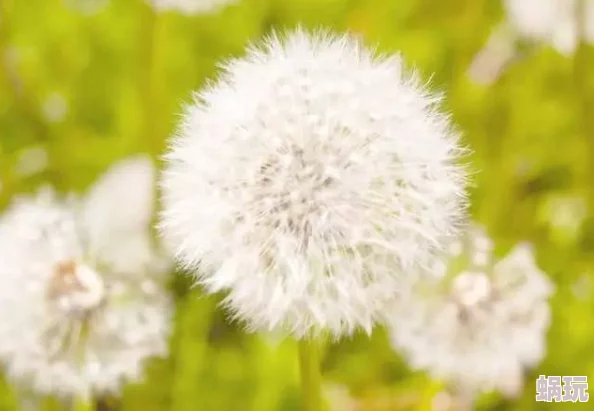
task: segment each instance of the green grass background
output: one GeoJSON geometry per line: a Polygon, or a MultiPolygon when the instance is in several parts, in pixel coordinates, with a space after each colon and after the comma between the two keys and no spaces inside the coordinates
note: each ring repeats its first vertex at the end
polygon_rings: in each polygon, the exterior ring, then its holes
{"type": "MultiPolygon", "coordinates": [[[[212,16],[188,16],[170,13],[156,17],[142,0],[112,0],[100,14],[86,16],[64,6],[63,0],[0,0],[0,182],[0,209],[6,206],[14,193],[31,191],[48,181],[62,191],[83,190],[116,159],[142,151],[158,156],[192,91],[217,74],[216,62],[222,58],[241,55],[247,42],[271,31],[301,24],[307,27],[325,26],[359,33],[382,52],[400,52],[436,89],[448,95],[445,103],[473,152],[471,159],[476,171],[471,189],[472,215],[495,238],[497,253],[504,254],[515,242],[527,240],[534,243],[538,262],[558,286],[553,301],[553,323],[548,336],[548,355],[541,365],[527,375],[523,397],[513,402],[491,394],[480,399],[479,410],[593,409],[586,404],[536,404],[534,380],[538,374],[594,376],[594,341],[592,285],[594,275],[594,51],[584,45],[574,57],[564,57],[548,47],[521,44],[521,54],[496,83],[488,87],[473,84],[466,73],[469,65],[503,15],[500,2],[483,0],[245,0],[212,16]],[[41,147],[49,154],[46,170],[23,178],[14,171],[20,154],[32,147],[41,147]],[[57,92],[68,103],[64,121],[51,122],[42,114],[45,101],[57,92]]],[[[299,410],[298,368],[295,342],[247,334],[226,320],[224,313],[214,309],[215,299],[200,299],[198,291],[188,291],[188,281],[178,276],[172,283],[178,305],[170,359],[151,361],[145,382],[126,387],[121,398],[102,398],[101,409],[132,411],[193,411],[197,410],[262,411],[299,410]]],[[[371,338],[359,335],[328,347],[322,366],[327,385],[344,387],[356,401],[360,410],[430,410],[433,398],[443,385],[411,370],[389,347],[384,330],[377,329],[371,338]]],[[[0,411],[18,410],[16,392],[4,382],[0,384],[0,411]]],[[[42,403],[47,411],[61,407],[49,398],[42,403]]]]}

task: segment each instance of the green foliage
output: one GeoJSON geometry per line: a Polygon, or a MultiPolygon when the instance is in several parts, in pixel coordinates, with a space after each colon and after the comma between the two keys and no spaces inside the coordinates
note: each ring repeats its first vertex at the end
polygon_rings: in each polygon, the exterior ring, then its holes
{"type": "MultiPolygon", "coordinates": [[[[480,410],[587,409],[587,404],[552,404],[534,402],[534,378],[539,375],[594,375],[593,328],[594,228],[594,51],[583,46],[574,58],[563,57],[547,47],[528,45],[493,86],[472,84],[466,70],[503,16],[498,3],[486,0],[244,0],[213,15],[192,17],[171,13],[156,16],[142,0],[111,0],[107,8],[94,15],[83,15],[55,0],[0,1],[0,209],[7,205],[14,193],[30,192],[47,181],[63,191],[82,191],[115,159],[138,152],[160,155],[185,103],[191,100],[191,92],[216,75],[218,60],[241,54],[246,44],[268,32],[301,24],[307,27],[326,26],[360,33],[381,52],[401,51],[425,79],[431,77],[432,88],[445,92],[446,103],[473,153],[469,159],[476,171],[471,192],[473,218],[487,227],[501,255],[520,240],[534,243],[539,265],[550,275],[557,286],[546,360],[526,377],[525,395],[514,401],[488,394],[479,401],[480,410]],[[17,172],[23,154],[33,147],[44,149],[49,159],[45,170],[24,175],[17,172]],[[64,116],[54,113],[63,106],[64,116]]],[[[121,398],[103,398],[98,409],[132,411],[192,411],[196,410],[289,411],[300,409],[296,343],[271,336],[252,336],[228,321],[214,300],[192,292],[180,293],[170,358],[151,362],[145,382],[126,387],[121,398]]],[[[412,373],[390,347],[381,328],[370,339],[362,335],[328,346],[322,366],[327,387],[346,386],[362,410],[428,410],[441,385],[421,373],[412,373]]],[[[0,411],[15,411],[22,398],[2,380],[0,384],[0,411]]],[[[52,399],[44,399],[44,409],[62,409],[52,399]]]]}

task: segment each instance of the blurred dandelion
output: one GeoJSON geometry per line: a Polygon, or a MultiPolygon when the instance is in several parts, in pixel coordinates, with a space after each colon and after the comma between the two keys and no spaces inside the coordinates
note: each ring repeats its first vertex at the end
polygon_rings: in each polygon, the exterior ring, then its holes
{"type": "Polygon", "coordinates": [[[504,0],[504,6],[507,20],[494,30],[483,50],[478,53],[470,67],[469,72],[470,77],[478,83],[490,84],[496,81],[506,66],[520,54],[517,46],[518,40],[526,40],[550,45],[563,55],[569,56],[574,54],[580,42],[594,43],[594,0],[504,0]]]}
{"type": "Polygon", "coordinates": [[[594,0],[505,0],[504,4],[509,22],[515,31],[523,38],[550,44],[561,53],[569,55],[574,53],[580,41],[594,43],[594,0]],[[580,28],[579,18],[583,18],[583,32],[580,28]],[[579,9],[581,2],[584,8],[581,13],[579,9]]]}
{"type": "Polygon", "coordinates": [[[198,94],[194,104],[187,108],[181,127],[172,143],[162,181],[164,209],[160,229],[176,251],[181,263],[196,273],[196,279],[209,293],[226,292],[225,305],[252,330],[285,331],[299,339],[301,372],[305,386],[305,409],[318,409],[319,387],[317,348],[312,338],[326,331],[336,338],[362,328],[369,332],[380,315],[407,286],[411,273],[421,273],[448,236],[455,233],[465,205],[465,169],[456,163],[462,153],[448,119],[435,109],[439,98],[428,93],[415,76],[407,75],[399,57],[377,57],[349,35],[338,36],[322,31],[312,34],[299,29],[282,39],[273,34],[262,47],[252,46],[244,59],[233,59],[224,64],[221,79],[198,94]],[[307,390],[318,391],[308,398],[307,390]]]}
{"type": "Polygon", "coordinates": [[[164,276],[170,265],[165,257],[158,252],[150,237],[150,223],[154,193],[154,171],[149,158],[136,157],[117,164],[99,179],[84,199],[73,198],[61,199],[49,188],[34,197],[19,197],[0,219],[0,357],[5,365],[10,379],[17,385],[40,393],[87,399],[92,395],[117,392],[124,380],[136,380],[142,377],[142,364],[148,357],[166,355],[171,313],[171,301],[163,286],[164,276]]]}
{"type": "Polygon", "coordinates": [[[468,400],[481,391],[498,390],[509,396],[516,396],[523,386],[523,369],[537,365],[545,355],[546,335],[550,320],[550,310],[547,300],[555,288],[546,276],[535,264],[531,248],[526,244],[517,245],[505,258],[497,261],[493,258],[491,240],[475,227],[464,240],[464,253],[451,261],[448,273],[441,281],[420,283],[390,321],[391,334],[394,347],[405,355],[412,368],[428,370],[434,377],[444,379],[468,400]]]}
{"type": "Polygon", "coordinates": [[[215,12],[227,5],[238,3],[240,0],[146,0],[155,10],[160,12],[167,11],[177,11],[183,14],[191,15],[196,14],[205,14],[215,12]]]}

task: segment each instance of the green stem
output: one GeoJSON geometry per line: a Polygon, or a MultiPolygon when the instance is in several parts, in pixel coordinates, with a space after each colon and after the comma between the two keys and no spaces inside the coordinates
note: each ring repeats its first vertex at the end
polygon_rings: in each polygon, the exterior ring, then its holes
{"type": "Polygon", "coordinates": [[[207,365],[209,350],[208,337],[212,324],[215,304],[212,298],[193,293],[186,297],[186,301],[177,312],[178,318],[176,322],[179,326],[175,344],[176,348],[175,373],[172,383],[172,401],[170,411],[190,411],[202,408],[206,392],[196,387],[196,382],[204,379],[204,371],[207,365]]]}
{"type": "Polygon", "coordinates": [[[300,366],[301,382],[302,411],[323,411],[321,387],[322,379],[320,367],[320,348],[315,340],[310,340],[304,339],[298,341],[299,361],[300,366]]]}
{"type": "MultiPolygon", "coordinates": [[[[576,98],[580,105],[581,117],[581,134],[583,134],[584,140],[589,152],[591,166],[587,172],[585,178],[588,187],[594,175],[594,99],[591,95],[594,90],[594,83],[590,77],[594,55],[593,49],[584,42],[585,34],[585,12],[586,2],[582,0],[577,3],[576,13],[578,44],[573,63],[576,98]]],[[[594,189],[589,189],[588,198],[590,207],[594,210],[594,189]]]]}
{"type": "Polygon", "coordinates": [[[150,151],[155,155],[159,153],[162,145],[162,133],[160,121],[159,101],[162,96],[160,82],[162,81],[161,74],[161,52],[162,40],[165,28],[162,13],[157,12],[150,7],[146,15],[144,36],[142,40],[146,45],[145,53],[145,65],[146,69],[144,82],[141,86],[142,90],[141,94],[143,99],[144,106],[142,131],[140,137],[141,141],[147,141],[150,146],[150,151]]]}
{"type": "Polygon", "coordinates": [[[95,406],[94,408],[93,402],[91,398],[86,396],[78,396],[74,398],[73,404],[72,411],[94,411],[95,406]]]}

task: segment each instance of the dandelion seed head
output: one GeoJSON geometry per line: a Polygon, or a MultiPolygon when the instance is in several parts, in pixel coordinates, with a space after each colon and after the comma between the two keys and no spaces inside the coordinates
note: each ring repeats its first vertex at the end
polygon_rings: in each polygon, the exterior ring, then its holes
{"type": "Polygon", "coordinates": [[[227,291],[226,305],[237,318],[246,322],[250,329],[266,330],[283,329],[299,337],[326,329],[336,336],[353,332],[357,328],[370,330],[381,310],[403,290],[411,269],[425,264],[455,230],[464,210],[464,168],[456,164],[462,150],[446,116],[439,113],[435,106],[439,99],[427,92],[414,75],[406,75],[399,57],[377,57],[352,37],[297,31],[283,39],[272,35],[263,47],[251,46],[246,57],[225,63],[220,80],[197,95],[194,103],[187,108],[182,125],[172,143],[162,181],[164,210],[160,227],[183,264],[197,272],[196,279],[211,292],[227,291]]]}
{"type": "Polygon", "coordinates": [[[548,43],[560,52],[567,55],[574,54],[582,35],[583,40],[590,43],[594,42],[594,0],[585,0],[583,12],[579,12],[578,5],[583,0],[506,0],[504,4],[510,23],[521,36],[531,39],[548,43]],[[579,34],[579,23],[578,18],[584,19],[584,32],[579,34]]]}
{"type": "Polygon", "coordinates": [[[140,198],[151,200],[153,195],[142,190],[152,189],[153,169],[149,159],[139,157],[127,160],[117,165],[104,175],[85,198],[60,198],[51,190],[47,189],[32,197],[27,196],[17,199],[0,219],[0,358],[6,366],[8,376],[16,384],[43,393],[63,396],[114,393],[118,391],[123,381],[134,381],[142,376],[142,365],[148,357],[166,355],[172,302],[162,284],[168,266],[149,238],[149,226],[137,224],[152,212],[152,200],[135,210],[136,219],[120,218],[119,214],[133,212],[125,208],[140,198]],[[138,278],[151,285],[138,286],[138,278]]]}
{"type": "MultiPolygon", "coordinates": [[[[546,276],[535,264],[531,248],[526,244],[519,244],[502,260],[493,259],[489,266],[476,269],[469,258],[465,267],[454,272],[442,281],[433,283],[419,283],[389,321],[393,346],[404,354],[412,368],[429,371],[434,377],[442,379],[466,391],[483,391],[498,390],[509,396],[517,395],[522,387],[524,370],[538,364],[545,355],[546,335],[550,320],[550,309],[547,301],[554,288],[546,276]]],[[[466,247],[478,244],[486,244],[484,236],[480,241],[465,241],[466,247]]],[[[465,255],[472,255],[475,250],[467,249],[465,255]]]]}

